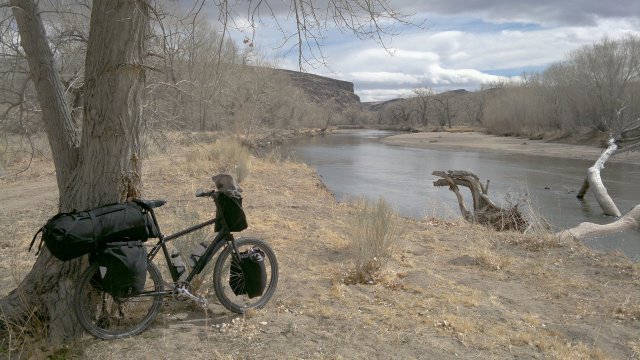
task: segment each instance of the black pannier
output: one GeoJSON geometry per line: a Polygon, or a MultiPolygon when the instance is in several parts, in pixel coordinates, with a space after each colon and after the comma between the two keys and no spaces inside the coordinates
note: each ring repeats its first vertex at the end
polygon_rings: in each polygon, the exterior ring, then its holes
{"type": "Polygon", "coordinates": [[[91,282],[93,286],[110,294],[114,297],[118,298],[140,294],[144,289],[146,279],[147,261],[147,252],[145,247],[141,241],[129,241],[127,242],[114,242],[106,244],[104,248],[96,254],[91,257],[91,262],[97,262],[99,267],[91,282]]]}
{"type": "MultiPolygon", "coordinates": [[[[248,226],[245,214],[242,207],[242,197],[238,195],[229,195],[224,192],[218,192],[218,202],[221,208],[228,227],[230,232],[239,232],[246,229],[248,226]]],[[[217,221],[215,225],[215,231],[220,231],[222,228],[221,221],[217,221]]]]}
{"type": "Polygon", "coordinates": [[[266,286],[267,276],[264,262],[265,254],[262,250],[256,248],[239,253],[240,262],[234,255],[231,262],[229,283],[231,288],[235,295],[247,295],[250,299],[262,295],[266,286]]]}
{"type": "MultiPolygon", "coordinates": [[[[132,202],[126,202],[99,207],[88,211],[56,214],[41,228],[42,234],[42,239],[49,250],[56,258],[65,261],[90,253],[99,251],[103,244],[115,241],[139,240],[144,241],[150,238],[159,236],[151,217],[143,208],[132,202]]],[[[31,245],[35,242],[35,235],[31,245]]]]}

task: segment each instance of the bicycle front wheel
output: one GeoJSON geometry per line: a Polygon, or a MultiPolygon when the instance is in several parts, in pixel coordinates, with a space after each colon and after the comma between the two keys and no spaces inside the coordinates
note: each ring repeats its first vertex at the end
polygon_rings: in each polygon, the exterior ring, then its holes
{"type": "Polygon", "coordinates": [[[155,319],[161,307],[164,288],[161,273],[155,264],[148,262],[144,292],[138,295],[122,298],[115,298],[103,290],[100,281],[100,266],[96,263],[91,265],[82,275],[75,292],[74,303],[75,312],[80,323],[88,333],[101,339],[115,339],[129,337],[140,333],[150,326],[155,319]]]}
{"type": "MultiPolygon", "coordinates": [[[[238,276],[245,276],[241,273],[234,272],[232,263],[234,260],[233,247],[227,246],[221,253],[216,262],[214,270],[214,287],[216,294],[222,305],[232,312],[243,314],[247,309],[257,308],[261,308],[268,302],[275,292],[278,280],[278,266],[275,254],[271,248],[264,241],[253,238],[243,238],[235,241],[235,247],[241,254],[250,250],[257,251],[263,254],[265,271],[266,271],[266,285],[261,295],[251,297],[241,290],[232,286],[238,282],[238,276]]],[[[243,278],[240,282],[244,282],[243,278]]]]}

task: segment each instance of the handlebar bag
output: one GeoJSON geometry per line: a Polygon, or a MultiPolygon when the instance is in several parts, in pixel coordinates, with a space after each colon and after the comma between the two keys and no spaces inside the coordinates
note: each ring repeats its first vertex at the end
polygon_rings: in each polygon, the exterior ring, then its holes
{"type": "MultiPolygon", "coordinates": [[[[115,241],[127,241],[138,240],[145,241],[151,237],[157,237],[158,233],[149,214],[140,206],[132,202],[108,205],[81,212],[61,213],[54,216],[41,228],[43,241],[48,249],[56,258],[65,261],[93,252],[97,252],[104,244],[115,241]]],[[[29,249],[33,246],[37,236],[36,232],[29,249]]]]}
{"type": "Polygon", "coordinates": [[[235,295],[247,295],[250,299],[262,295],[266,286],[267,276],[264,261],[265,254],[262,250],[254,248],[239,253],[240,261],[233,255],[230,267],[230,274],[229,283],[231,288],[235,295]]]}
{"type": "Polygon", "coordinates": [[[99,263],[99,270],[92,279],[91,284],[96,288],[104,291],[117,298],[140,294],[144,289],[146,279],[147,261],[147,252],[145,247],[141,241],[129,241],[127,242],[114,242],[106,244],[104,248],[92,257],[92,261],[99,263]]]}
{"type": "MultiPolygon", "coordinates": [[[[238,195],[229,195],[224,192],[220,192],[218,196],[218,202],[222,213],[217,215],[223,215],[230,232],[239,232],[246,229],[248,226],[245,214],[242,207],[242,197],[238,195]]],[[[220,220],[215,223],[215,232],[219,231],[223,228],[220,220]]]]}

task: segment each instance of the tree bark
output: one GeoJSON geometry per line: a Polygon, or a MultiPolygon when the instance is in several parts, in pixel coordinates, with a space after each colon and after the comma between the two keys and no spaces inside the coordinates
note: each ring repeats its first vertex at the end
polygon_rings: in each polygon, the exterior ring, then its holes
{"type": "Polygon", "coordinates": [[[149,8],[146,1],[114,0],[93,1],[90,32],[85,65],[85,89],[84,119],[78,176],[78,184],[71,195],[80,208],[88,208],[107,203],[120,202],[130,197],[138,197],[141,187],[141,175],[139,130],[141,121],[145,80],[144,61],[146,54],[145,42],[149,32],[149,8]]]}
{"type": "MultiPolygon", "coordinates": [[[[78,133],[65,100],[62,84],[54,66],[54,60],[48,45],[44,26],[34,0],[12,0],[11,4],[18,26],[22,45],[26,53],[52,150],[60,193],[59,204],[60,211],[82,210],[107,203],[123,201],[128,197],[137,197],[141,190],[139,131],[145,75],[143,61],[146,54],[145,44],[149,28],[149,8],[147,0],[97,0],[93,2],[88,49],[86,57],[84,119],[81,144],[78,140],[78,133]]],[[[44,247],[32,269],[15,290],[0,301],[0,307],[6,324],[18,324],[36,331],[42,331],[52,346],[70,342],[82,332],[73,312],[73,294],[75,281],[83,267],[81,259],[64,262],[54,259],[44,247]],[[38,330],[34,324],[29,324],[29,320],[37,320],[38,330]]]]}

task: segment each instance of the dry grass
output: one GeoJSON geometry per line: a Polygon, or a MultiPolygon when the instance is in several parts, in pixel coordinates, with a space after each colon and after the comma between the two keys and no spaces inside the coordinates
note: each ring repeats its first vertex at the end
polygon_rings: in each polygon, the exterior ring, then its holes
{"type": "Polygon", "coordinates": [[[354,210],[349,219],[349,255],[353,264],[353,269],[345,279],[349,283],[375,284],[381,277],[380,272],[392,255],[392,250],[399,245],[403,232],[402,224],[389,204],[383,198],[373,201],[364,198],[357,201],[354,210]]]}
{"type": "Polygon", "coordinates": [[[194,173],[204,170],[214,174],[221,173],[227,173],[233,175],[237,182],[240,183],[249,176],[250,164],[250,151],[235,139],[228,138],[209,143],[205,143],[201,145],[190,148],[186,155],[187,170],[194,173]]]}
{"type": "MultiPolygon", "coordinates": [[[[342,272],[351,265],[349,233],[356,206],[336,203],[313,171],[305,165],[277,159],[278,163],[251,157],[249,176],[243,181],[244,202],[250,226],[242,235],[262,237],[274,247],[280,266],[280,280],[276,294],[266,308],[238,318],[215,303],[215,297],[210,291],[211,269],[203,271],[200,291],[212,301],[211,311],[206,315],[193,307],[167,302],[154,326],[135,338],[105,342],[86,337],[59,355],[69,358],[115,359],[124,358],[251,358],[274,359],[388,357],[405,358],[524,358],[579,359],[639,358],[640,350],[638,339],[640,303],[640,267],[617,255],[598,254],[579,244],[559,244],[551,238],[534,234],[498,233],[481,226],[435,218],[419,220],[396,219],[407,234],[395,244],[377,285],[343,284],[342,272]]],[[[211,144],[203,143],[179,146],[164,154],[151,155],[144,165],[145,193],[147,198],[165,198],[168,202],[157,213],[165,234],[206,219],[213,214],[213,204],[194,196],[195,189],[212,186],[211,175],[221,165],[216,158],[201,159],[193,154],[211,144]]],[[[34,231],[55,211],[57,195],[53,174],[0,184],[0,222],[4,231],[0,241],[0,292],[5,296],[33,265],[34,255],[24,252],[34,231]]],[[[201,238],[211,238],[210,232],[174,243],[186,255],[201,238]]],[[[39,345],[29,345],[21,354],[54,355],[39,345]]],[[[12,337],[14,354],[21,350],[12,337]]]]}
{"type": "Polygon", "coordinates": [[[53,173],[54,169],[51,160],[51,153],[48,141],[43,134],[38,133],[27,136],[13,135],[6,135],[0,143],[0,183],[5,182],[13,182],[23,180],[42,178],[53,173]]]}

